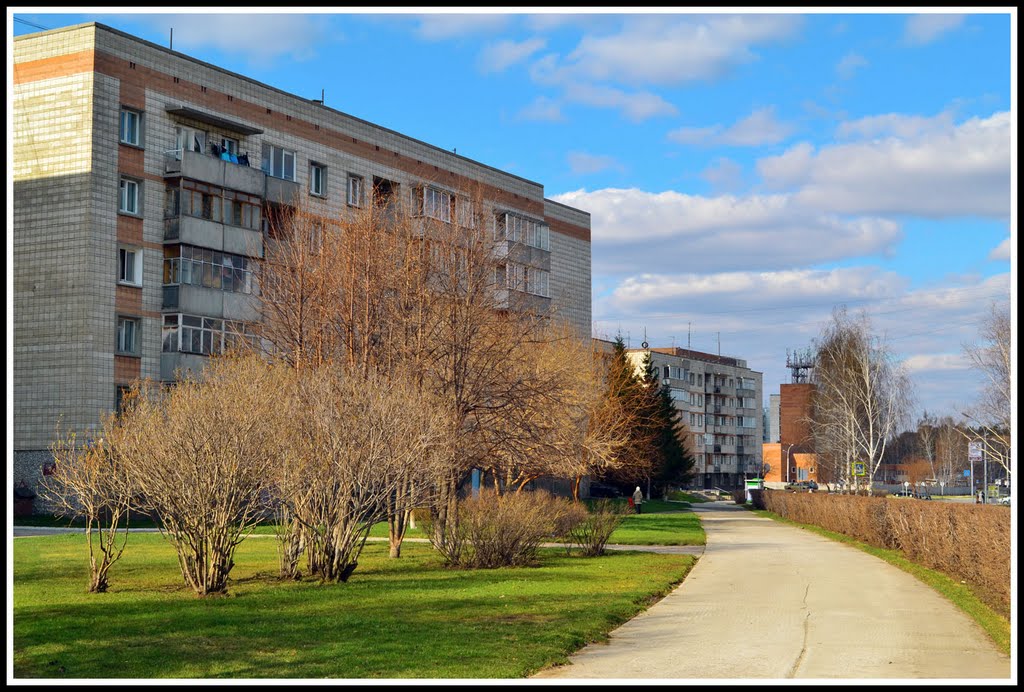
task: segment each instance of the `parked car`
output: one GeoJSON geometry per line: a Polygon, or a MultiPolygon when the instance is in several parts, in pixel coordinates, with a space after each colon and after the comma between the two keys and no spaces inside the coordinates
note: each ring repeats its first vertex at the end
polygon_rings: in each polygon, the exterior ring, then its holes
{"type": "Polygon", "coordinates": [[[929,492],[925,490],[902,489],[893,493],[892,497],[906,497],[927,500],[931,500],[932,498],[929,492]]]}
{"type": "Polygon", "coordinates": [[[1007,506],[1011,506],[1011,496],[1004,496],[997,500],[998,504],[1007,506]]]}
{"type": "Polygon", "coordinates": [[[785,490],[800,491],[815,491],[819,488],[815,481],[799,481],[787,484],[784,487],[785,490]]]}
{"type": "Polygon", "coordinates": [[[621,491],[617,488],[613,486],[598,482],[590,482],[589,498],[615,498],[622,497],[621,491]]]}

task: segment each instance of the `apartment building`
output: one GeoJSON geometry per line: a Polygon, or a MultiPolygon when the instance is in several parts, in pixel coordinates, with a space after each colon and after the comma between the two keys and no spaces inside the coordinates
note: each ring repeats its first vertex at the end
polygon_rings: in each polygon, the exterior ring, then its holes
{"type": "MultiPolygon", "coordinates": [[[[582,336],[591,336],[590,215],[545,198],[543,185],[497,169],[97,23],[91,23],[17,37],[13,40],[14,324],[14,481],[34,486],[51,458],[47,451],[58,421],[65,430],[92,430],[137,378],[169,380],[179,368],[198,369],[258,315],[258,289],[252,273],[263,254],[269,214],[298,205],[332,219],[369,204],[400,198],[413,213],[448,223],[462,223],[470,201],[463,191],[478,190],[485,206],[472,216],[488,220],[497,241],[507,245],[502,288],[574,325],[582,336]]],[[[447,108],[449,103],[424,104],[420,108],[447,108]]]]}
{"type": "Polygon", "coordinates": [[[669,387],[671,396],[689,430],[691,451],[696,459],[696,477],[693,483],[696,487],[730,489],[742,486],[744,478],[758,475],[761,464],[763,427],[762,412],[762,388],[763,374],[749,369],[745,360],[678,348],[627,349],[627,356],[639,371],[648,353],[654,366],[658,371],[662,384],[669,387]]]}

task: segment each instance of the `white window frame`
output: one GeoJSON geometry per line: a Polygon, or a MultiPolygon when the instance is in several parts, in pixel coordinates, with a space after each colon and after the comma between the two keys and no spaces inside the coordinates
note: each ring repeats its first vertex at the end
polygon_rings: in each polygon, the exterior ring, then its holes
{"type": "Polygon", "coordinates": [[[141,328],[141,319],[137,317],[118,315],[116,321],[116,331],[115,352],[119,355],[130,355],[135,356],[139,355],[139,345],[140,341],[139,336],[141,328]],[[128,324],[132,325],[130,330],[124,329],[128,324]]]}
{"type": "Polygon", "coordinates": [[[142,145],[142,125],[143,115],[142,111],[132,108],[122,106],[120,110],[119,123],[119,139],[120,143],[141,147],[142,145]],[[134,139],[130,138],[131,129],[127,126],[134,118],[134,139]]]}
{"type": "Polygon", "coordinates": [[[122,285],[138,286],[142,286],[143,252],[141,248],[126,246],[119,246],[118,251],[118,283],[122,285]],[[132,258],[130,273],[126,273],[127,263],[124,258],[130,255],[132,258]]]}
{"type": "Polygon", "coordinates": [[[295,182],[297,153],[292,150],[264,142],[261,169],[269,176],[295,182]],[[275,163],[280,164],[280,170],[275,170],[275,163]]]}
{"type": "Polygon", "coordinates": [[[309,176],[309,190],[310,194],[320,197],[326,196],[326,166],[315,162],[311,162],[309,176]]]}
{"type": "Polygon", "coordinates": [[[422,186],[414,189],[416,204],[415,210],[417,215],[435,219],[447,223],[451,223],[454,200],[454,195],[450,192],[443,189],[431,186],[422,186]]]}
{"type": "Polygon", "coordinates": [[[240,143],[238,139],[222,136],[221,139],[220,144],[222,151],[227,151],[229,155],[232,154],[238,156],[240,143]]]}
{"type": "Polygon", "coordinates": [[[182,125],[176,126],[176,147],[179,151],[184,150],[200,153],[206,153],[207,137],[207,132],[199,129],[182,125]]]}
{"type": "Polygon", "coordinates": [[[350,173],[347,177],[346,192],[346,202],[349,206],[360,207],[363,205],[364,191],[364,180],[362,176],[350,173]]]}
{"type": "Polygon", "coordinates": [[[140,193],[141,183],[136,180],[123,176],[120,178],[119,191],[119,201],[118,212],[133,215],[140,215],[140,193]]]}

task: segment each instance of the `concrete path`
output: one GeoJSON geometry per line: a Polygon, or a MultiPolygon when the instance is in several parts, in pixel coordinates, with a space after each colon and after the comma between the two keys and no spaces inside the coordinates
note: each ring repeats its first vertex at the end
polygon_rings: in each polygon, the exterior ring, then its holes
{"type": "Polygon", "coordinates": [[[855,548],[755,515],[732,503],[717,502],[693,506],[702,519],[707,538],[704,554],[682,584],[663,600],[611,633],[609,643],[589,645],[571,657],[569,665],[542,670],[534,678],[642,680],[647,679],[972,679],[1011,678],[1010,658],[997,650],[982,630],[940,595],[905,572],[855,548]]]}

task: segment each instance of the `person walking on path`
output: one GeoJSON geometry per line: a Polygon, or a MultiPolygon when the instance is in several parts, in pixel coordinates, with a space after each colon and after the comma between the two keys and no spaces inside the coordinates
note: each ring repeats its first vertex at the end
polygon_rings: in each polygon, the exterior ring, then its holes
{"type": "Polygon", "coordinates": [[[641,513],[641,506],[643,502],[643,494],[641,490],[640,486],[637,486],[633,494],[633,499],[637,514],[641,513]]]}

